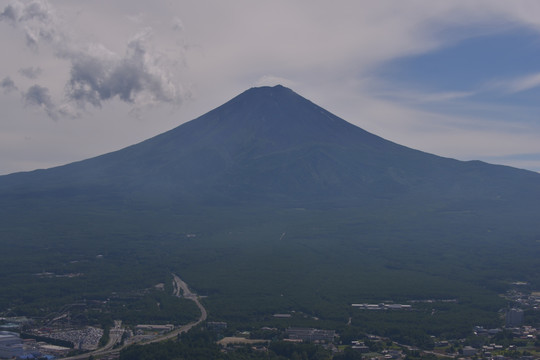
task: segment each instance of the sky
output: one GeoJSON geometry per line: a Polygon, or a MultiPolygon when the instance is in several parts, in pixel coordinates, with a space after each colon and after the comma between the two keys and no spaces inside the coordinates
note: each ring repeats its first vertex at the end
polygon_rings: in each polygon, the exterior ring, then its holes
{"type": "Polygon", "coordinates": [[[461,160],[479,160],[540,172],[540,1],[496,0],[436,1],[428,0],[360,1],[279,0],[267,1],[243,0],[153,0],[78,1],[68,0],[0,0],[0,175],[56,166],[118,150],[166,131],[206,113],[251,87],[282,84],[347,121],[384,138],[415,149],[461,160]]]}

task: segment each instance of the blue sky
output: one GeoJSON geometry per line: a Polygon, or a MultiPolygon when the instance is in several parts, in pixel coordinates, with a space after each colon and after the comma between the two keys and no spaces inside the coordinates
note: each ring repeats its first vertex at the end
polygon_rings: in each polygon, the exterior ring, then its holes
{"type": "MultiPolygon", "coordinates": [[[[397,103],[458,118],[465,117],[480,118],[477,124],[473,119],[460,126],[464,129],[481,129],[493,122],[494,126],[501,123],[525,127],[536,132],[540,125],[540,61],[540,38],[538,33],[528,28],[515,26],[490,33],[471,36],[426,53],[394,59],[378,67],[375,73],[377,77],[384,85],[375,90],[381,97],[397,103]]],[[[522,164],[529,163],[532,170],[539,171],[540,153],[538,148],[531,148],[530,152],[488,153],[477,156],[483,160],[496,163],[522,164]]],[[[474,154],[465,157],[470,159],[474,154]]]]}
{"type": "Polygon", "coordinates": [[[207,112],[252,86],[283,84],[346,120],[380,136],[404,145],[442,156],[466,160],[479,160],[540,171],[540,121],[539,117],[540,71],[540,3],[536,1],[469,0],[465,1],[393,0],[367,1],[277,0],[273,2],[193,0],[179,2],[130,0],[74,2],[70,0],[0,0],[0,43],[3,47],[0,62],[0,174],[51,167],[117,150],[168,130],[207,112]]]}
{"type": "Polygon", "coordinates": [[[387,76],[393,81],[399,81],[410,84],[415,84],[436,90],[467,91],[479,89],[494,79],[503,79],[524,76],[538,71],[540,67],[537,60],[540,50],[539,34],[529,29],[516,27],[499,32],[478,35],[463,39],[455,43],[451,42],[446,46],[423,54],[397,59],[381,66],[380,72],[381,76],[387,76]]]}
{"type": "Polygon", "coordinates": [[[415,56],[395,59],[379,67],[376,75],[395,86],[407,87],[425,92],[447,92],[464,93],[462,98],[475,103],[494,102],[505,105],[526,106],[536,105],[534,100],[538,98],[540,88],[536,87],[520,90],[510,88],[514,79],[524,78],[532,74],[540,73],[540,41],[538,33],[525,28],[512,28],[502,32],[473,36],[446,47],[415,56]]]}

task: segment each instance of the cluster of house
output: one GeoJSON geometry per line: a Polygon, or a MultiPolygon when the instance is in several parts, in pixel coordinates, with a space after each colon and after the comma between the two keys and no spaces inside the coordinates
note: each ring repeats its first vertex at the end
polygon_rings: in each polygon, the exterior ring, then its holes
{"type": "Polygon", "coordinates": [[[520,308],[529,309],[540,310],[540,292],[538,291],[527,292],[523,291],[519,291],[515,289],[509,290],[506,295],[506,298],[510,300],[514,303],[520,308]]]}
{"type": "Polygon", "coordinates": [[[140,324],[135,326],[135,334],[139,335],[143,335],[149,332],[155,333],[157,334],[161,334],[172,331],[174,329],[174,325],[172,324],[159,325],[157,324],[140,324]]]}
{"type": "MultiPolygon", "coordinates": [[[[389,360],[394,359],[401,359],[405,357],[405,356],[402,350],[390,349],[386,349],[381,351],[381,356],[375,356],[370,358],[372,358],[389,360]]],[[[370,353],[370,348],[362,341],[351,341],[351,349],[363,354],[370,353]]]]}

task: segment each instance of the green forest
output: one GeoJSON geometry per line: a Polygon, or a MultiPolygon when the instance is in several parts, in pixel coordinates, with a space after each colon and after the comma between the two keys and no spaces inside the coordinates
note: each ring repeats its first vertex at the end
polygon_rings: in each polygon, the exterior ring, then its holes
{"type": "Polygon", "coordinates": [[[413,213],[382,208],[377,211],[360,208],[332,209],[251,209],[208,207],[197,209],[168,208],[164,210],[74,212],[69,207],[69,221],[58,221],[63,218],[61,208],[53,213],[36,212],[33,227],[27,228],[13,212],[11,225],[0,230],[6,246],[0,266],[4,276],[1,280],[0,309],[7,314],[38,316],[53,314],[65,305],[83,301],[106,304],[93,311],[91,305],[84,311],[87,320],[99,324],[110,324],[114,318],[129,323],[185,323],[198,317],[198,311],[192,302],[171,297],[171,273],[179,274],[203,300],[211,321],[226,321],[234,328],[256,328],[262,326],[314,326],[347,331],[347,324],[364,332],[401,339],[405,343],[422,345],[429,336],[456,338],[469,335],[473,326],[497,327],[504,323],[498,311],[508,303],[501,296],[513,281],[527,281],[533,287],[538,285],[538,264],[534,251],[528,251],[533,231],[516,222],[514,230],[500,226],[496,217],[484,213],[450,210],[447,205],[413,213]],[[411,303],[413,311],[370,313],[353,308],[352,303],[411,303]],[[289,319],[275,319],[274,313],[288,313],[294,315],[289,319]],[[157,283],[167,284],[163,292],[152,290],[157,283]],[[452,218],[459,227],[449,229],[452,218]],[[437,300],[454,299],[451,304],[437,300]],[[420,301],[435,300],[428,305],[420,301]],[[520,258],[518,265],[512,258],[520,258]]]}

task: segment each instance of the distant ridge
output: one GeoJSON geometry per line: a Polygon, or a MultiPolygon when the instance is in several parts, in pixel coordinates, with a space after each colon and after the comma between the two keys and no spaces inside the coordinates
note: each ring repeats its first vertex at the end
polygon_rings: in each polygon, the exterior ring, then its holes
{"type": "Polygon", "coordinates": [[[540,175],[532,172],[478,162],[463,162],[418,151],[385,140],[339,118],[285,87],[284,86],[251,88],[219,107],[198,118],[160,135],[118,151],[86,160],[51,169],[9,175],[0,177],[0,194],[11,197],[36,195],[43,196],[96,196],[100,193],[123,197],[146,199],[166,198],[198,202],[216,201],[220,203],[252,202],[275,203],[315,202],[353,204],[375,199],[424,199],[428,201],[440,201],[447,198],[455,199],[484,200],[526,198],[530,193],[540,195],[540,175]]]}

